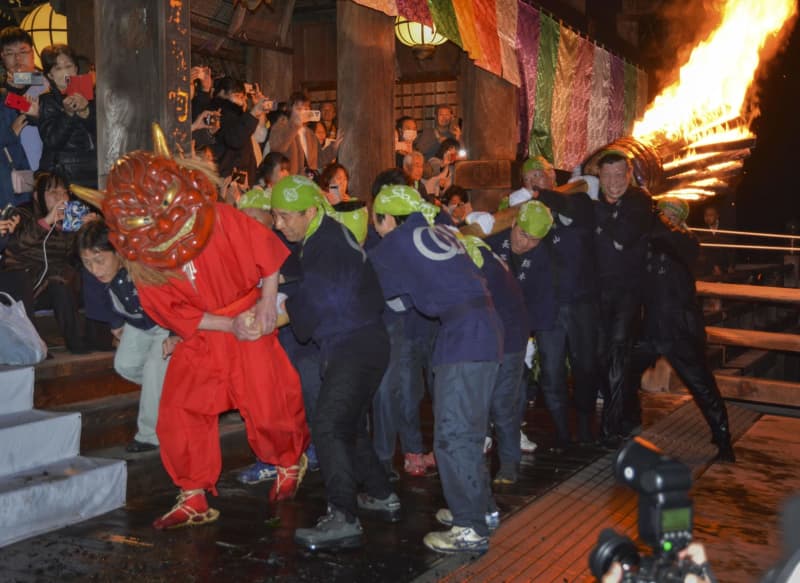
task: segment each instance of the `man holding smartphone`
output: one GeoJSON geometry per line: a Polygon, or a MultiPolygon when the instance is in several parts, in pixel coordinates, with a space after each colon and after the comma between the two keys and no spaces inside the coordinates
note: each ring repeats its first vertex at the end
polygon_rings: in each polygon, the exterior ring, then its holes
{"type": "Polygon", "coordinates": [[[6,74],[2,87],[11,98],[13,107],[9,107],[5,99],[0,106],[0,146],[3,150],[0,154],[0,205],[4,206],[9,203],[16,205],[32,203],[31,192],[19,192],[19,188],[15,189],[12,182],[12,171],[37,170],[42,152],[42,143],[38,129],[32,121],[38,117],[38,97],[47,87],[40,73],[37,77],[34,64],[33,43],[29,34],[17,27],[8,27],[0,31],[0,54],[6,74]],[[29,105],[23,113],[20,108],[21,100],[27,101],[29,105]]]}
{"type": "Polygon", "coordinates": [[[319,143],[313,131],[306,125],[312,121],[319,121],[319,111],[312,112],[310,108],[310,101],[306,95],[300,92],[295,92],[289,98],[290,118],[282,117],[273,125],[269,138],[270,151],[283,153],[289,160],[289,171],[291,175],[307,175],[309,171],[314,172],[319,172],[319,143]]]}

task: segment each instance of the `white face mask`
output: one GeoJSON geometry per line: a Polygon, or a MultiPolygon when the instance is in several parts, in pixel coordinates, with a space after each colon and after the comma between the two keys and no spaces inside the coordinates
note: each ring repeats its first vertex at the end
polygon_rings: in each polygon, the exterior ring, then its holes
{"type": "Polygon", "coordinates": [[[417,137],[418,134],[416,130],[403,130],[402,134],[403,138],[403,141],[409,142],[413,142],[417,137]]]}

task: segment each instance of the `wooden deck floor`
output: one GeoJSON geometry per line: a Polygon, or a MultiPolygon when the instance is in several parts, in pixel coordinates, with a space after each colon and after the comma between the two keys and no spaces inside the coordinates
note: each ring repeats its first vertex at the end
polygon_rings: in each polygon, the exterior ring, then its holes
{"type": "MultiPolygon", "coordinates": [[[[644,437],[692,467],[695,482],[692,490],[695,512],[695,538],[706,545],[711,563],[719,581],[735,583],[755,582],[779,558],[780,540],[778,514],[782,502],[791,494],[800,491],[800,420],[773,416],[762,417],[750,410],[728,405],[738,459],[736,464],[708,464],[714,448],[708,443],[708,433],[696,408],[690,401],[644,432],[644,437]]],[[[457,566],[448,573],[428,573],[416,581],[469,582],[557,582],[594,580],[588,569],[588,557],[602,528],[612,528],[636,540],[637,498],[633,491],[616,484],[611,471],[613,453],[601,458],[506,520],[493,537],[491,550],[478,560],[457,566]]]]}

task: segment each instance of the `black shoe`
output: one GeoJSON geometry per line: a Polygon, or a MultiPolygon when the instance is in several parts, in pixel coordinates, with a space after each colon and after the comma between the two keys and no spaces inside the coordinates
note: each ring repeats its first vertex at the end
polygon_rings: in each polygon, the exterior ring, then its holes
{"type": "Polygon", "coordinates": [[[382,462],[383,467],[389,482],[392,483],[398,482],[400,479],[400,475],[394,467],[392,461],[388,461],[382,462]]]}
{"type": "Polygon", "coordinates": [[[385,498],[381,499],[373,497],[365,493],[357,495],[357,503],[360,510],[367,512],[384,521],[390,523],[395,523],[401,521],[401,504],[397,495],[394,492],[385,498]]]}
{"type": "Polygon", "coordinates": [[[311,550],[330,550],[354,548],[362,546],[362,535],[363,531],[357,518],[348,521],[345,513],[329,505],[327,514],[319,519],[315,527],[296,529],[294,537],[295,543],[311,550]]]}
{"type": "Polygon", "coordinates": [[[128,443],[126,447],[126,451],[130,453],[141,453],[156,450],[160,446],[153,444],[139,441],[135,439],[128,443]]]}

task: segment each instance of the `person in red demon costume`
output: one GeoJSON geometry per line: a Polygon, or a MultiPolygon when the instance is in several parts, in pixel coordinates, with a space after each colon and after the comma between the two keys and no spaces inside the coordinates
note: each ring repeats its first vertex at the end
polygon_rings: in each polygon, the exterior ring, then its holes
{"type": "Polygon", "coordinates": [[[197,161],[171,159],[161,128],[154,124],[155,152],[134,151],[117,160],[109,173],[105,193],[77,186],[75,193],[96,206],[101,206],[110,230],[110,240],[127,264],[146,312],[160,325],[177,333],[183,340],[176,347],[166,375],[156,431],[160,442],[162,462],[180,491],[176,505],[152,524],[157,530],[203,524],[216,520],[220,513],[207,504],[206,491],[216,494],[215,485],[221,470],[217,415],[236,407],[244,419],[249,443],[258,458],[278,466],[278,476],[269,495],[272,501],[293,497],[306,470],[305,450],[309,442],[299,378],[277,340],[276,325],[278,271],[289,251],[270,230],[228,205],[217,203],[214,176],[197,161]]]}

